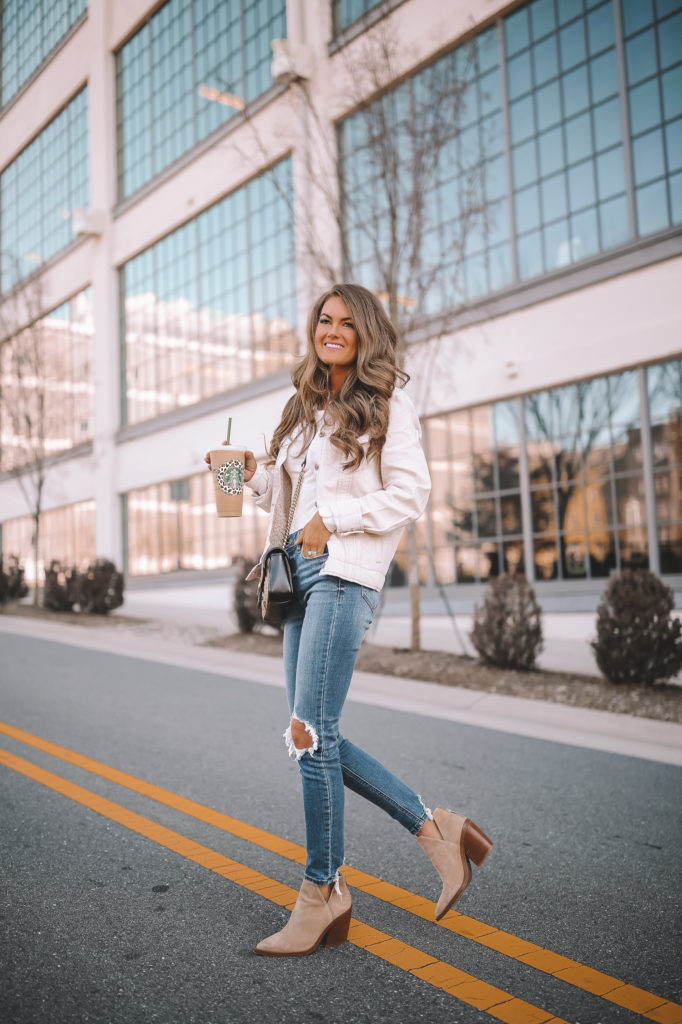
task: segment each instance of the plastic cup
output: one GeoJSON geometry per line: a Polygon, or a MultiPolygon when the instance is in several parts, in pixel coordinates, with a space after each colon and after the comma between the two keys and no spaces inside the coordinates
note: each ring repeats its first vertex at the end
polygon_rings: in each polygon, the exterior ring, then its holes
{"type": "Polygon", "coordinates": [[[245,454],[245,449],[228,446],[223,446],[210,452],[210,465],[214,483],[217,517],[234,517],[242,515],[245,454]]]}

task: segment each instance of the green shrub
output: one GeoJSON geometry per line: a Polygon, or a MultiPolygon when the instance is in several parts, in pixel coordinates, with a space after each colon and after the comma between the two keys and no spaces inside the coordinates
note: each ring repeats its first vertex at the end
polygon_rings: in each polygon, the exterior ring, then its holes
{"type": "Polygon", "coordinates": [[[28,588],[24,576],[24,569],[17,556],[9,556],[7,570],[5,570],[2,557],[0,555],[0,605],[7,603],[8,601],[19,600],[28,594],[28,588]]]}
{"type": "Polygon", "coordinates": [[[118,570],[113,562],[107,559],[99,558],[89,565],[88,570],[78,575],[77,588],[77,602],[81,611],[93,614],[105,614],[123,604],[123,593],[124,585],[123,574],[118,570]]]}
{"type": "Polygon", "coordinates": [[[64,566],[59,560],[53,559],[45,572],[45,581],[43,595],[43,607],[56,611],[71,611],[78,600],[78,574],[76,568],[64,566]]]}
{"type": "Polygon", "coordinates": [[[541,612],[532,587],[523,576],[503,574],[490,581],[482,607],[475,606],[473,627],[470,637],[482,660],[497,667],[530,670],[535,669],[536,658],[543,646],[541,612]]]}
{"type": "Polygon", "coordinates": [[[92,614],[106,614],[123,603],[123,575],[110,560],[100,558],[91,563],[85,571],[80,572],[74,567],[65,567],[57,560],[52,560],[45,573],[44,606],[56,611],[70,611],[75,610],[92,614]]]}
{"type": "Polygon", "coordinates": [[[673,592],[651,570],[624,570],[611,576],[598,606],[596,639],[591,642],[597,664],[604,676],[613,683],[636,683],[648,686],[673,677],[682,669],[682,624],[672,614],[674,606],[673,592]]]}

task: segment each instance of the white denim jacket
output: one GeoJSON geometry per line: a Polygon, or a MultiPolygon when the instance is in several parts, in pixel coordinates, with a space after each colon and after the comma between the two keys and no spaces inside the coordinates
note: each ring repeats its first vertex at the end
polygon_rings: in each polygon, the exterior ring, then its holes
{"type": "MultiPolygon", "coordinates": [[[[403,390],[397,388],[391,396],[386,440],[380,458],[364,459],[356,470],[343,470],[344,454],[327,440],[323,446],[316,466],[306,468],[316,473],[318,509],[325,525],[331,532],[328,542],[328,557],[320,573],[336,576],[377,590],[381,589],[405,526],[423,513],[427,503],[431,485],[427,464],[420,442],[421,428],[413,403],[403,390]]],[[[271,514],[265,550],[282,541],[291,500],[291,480],[284,467],[288,447],[299,435],[295,433],[281,445],[274,467],[267,469],[260,466],[249,484],[255,493],[257,505],[271,514]]],[[[369,445],[369,435],[362,435],[357,439],[366,449],[369,445]]],[[[247,578],[253,578],[260,569],[256,565],[247,578]]]]}

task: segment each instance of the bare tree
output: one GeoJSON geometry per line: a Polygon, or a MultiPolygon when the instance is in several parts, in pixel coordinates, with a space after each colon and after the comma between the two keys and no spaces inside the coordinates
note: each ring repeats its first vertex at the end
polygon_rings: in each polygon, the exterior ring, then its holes
{"type": "Polygon", "coordinates": [[[45,319],[43,287],[40,275],[36,273],[5,295],[0,310],[0,471],[7,472],[16,480],[25,500],[33,523],[32,546],[35,569],[34,604],[38,603],[39,588],[38,564],[41,518],[45,485],[51,460],[49,445],[58,425],[63,423],[62,398],[51,389],[51,382],[63,377],[55,363],[61,358],[60,352],[49,344],[45,319]]]}

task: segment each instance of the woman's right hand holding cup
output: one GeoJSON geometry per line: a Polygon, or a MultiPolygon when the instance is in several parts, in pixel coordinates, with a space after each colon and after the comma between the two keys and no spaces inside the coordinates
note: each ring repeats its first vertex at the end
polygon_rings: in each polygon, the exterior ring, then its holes
{"type": "MultiPolygon", "coordinates": [[[[250,481],[257,469],[257,462],[254,453],[249,450],[245,450],[244,481],[246,482],[250,481]]],[[[210,471],[210,451],[205,453],[204,460],[210,471]]],[[[223,445],[227,445],[227,441],[222,441],[223,445]]]]}

